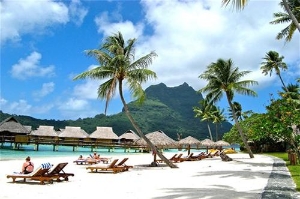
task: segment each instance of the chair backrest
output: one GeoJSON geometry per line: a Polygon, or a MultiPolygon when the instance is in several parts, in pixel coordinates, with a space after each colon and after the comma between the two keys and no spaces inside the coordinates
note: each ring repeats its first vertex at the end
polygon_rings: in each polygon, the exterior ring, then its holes
{"type": "Polygon", "coordinates": [[[41,165],[42,166],[40,166],[28,175],[32,176],[40,176],[44,175],[48,172],[51,167],[45,167],[41,165]]]}
{"type": "Polygon", "coordinates": [[[115,159],[109,164],[108,168],[114,168],[115,167],[118,160],[119,159],[115,159]]]}
{"type": "Polygon", "coordinates": [[[182,153],[180,154],[175,158],[177,159],[182,157],[184,155],[182,153]]]}
{"type": "Polygon", "coordinates": [[[129,158],[124,158],[124,159],[120,161],[117,165],[118,166],[123,166],[124,164],[128,159],[129,158]]]}
{"type": "Polygon", "coordinates": [[[175,159],[177,155],[178,154],[174,154],[170,159],[171,160],[175,159]]]}
{"type": "Polygon", "coordinates": [[[56,165],[53,169],[50,170],[49,174],[57,174],[61,172],[65,168],[68,163],[69,162],[63,162],[65,163],[60,163],[56,165]]]}

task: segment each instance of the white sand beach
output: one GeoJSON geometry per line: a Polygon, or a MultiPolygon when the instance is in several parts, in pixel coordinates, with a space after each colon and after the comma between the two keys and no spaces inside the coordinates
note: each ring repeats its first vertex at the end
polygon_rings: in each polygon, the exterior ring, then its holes
{"type": "MultiPolygon", "coordinates": [[[[237,199],[252,198],[261,198],[261,194],[266,186],[272,170],[274,160],[270,157],[261,155],[255,155],[255,158],[251,159],[248,154],[229,154],[234,160],[229,162],[223,162],[220,157],[208,158],[198,161],[188,161],[176,163],[179,168],[173,169],[162,165],[158,167],[150,167],[140,166],[150,164],[153,159],[152,154],[145,154],[127,155],[125,154],[111,157],[120,159],[130,157],[126,164],[135,166],[128,171],[115,174],[111,173],[91,173],[90,170],[86,170],[87,165],[78,165],[73,163],[74,157],[64,158],[44,158],[32,159],[36,166],[42,163],[47,162],[54,164],[61,162],[67,162],[69,163],[64,170],[65,172],[74,173],[75,177],[70,177],[69,181],[55,182],[51,184],[40,185],[38,182],[29,180],[25,183],[22,182],[12,183],[12,179],[7,179],[5,175],[10,174],[14,171],[19,171],[24,160],[20,160],[0,161],[0,185],[1,189],[0,194],[0,199],[13,198],[44,198],[42,199],[65,198],[80,199],[89,197],[102,198],[139,199],[161,199],[174,198],[181,199],[202,198],[206,199],[217,198],[233,198],[237,199]]],[[[172,154],[167,154],[166,157],[171,157],[172,154]]]]}

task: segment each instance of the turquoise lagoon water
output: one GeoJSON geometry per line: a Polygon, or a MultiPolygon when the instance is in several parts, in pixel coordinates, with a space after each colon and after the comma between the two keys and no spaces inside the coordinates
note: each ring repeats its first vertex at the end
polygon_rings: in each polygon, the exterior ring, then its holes
{"type": "MultiPolygon", "coordinates": [[[[145,154],[142,152],[140,152],[133,149],[128,149],[125,152],[125,148],[116,148],[112,149],[106,148],[94,148],[93,152],[92,152],[91,147],[78,147],[74,152],[72,146],[59,146],[57,151],[53,151],[53,145],[40,145],[38,151],[34,150],[34,145],[22,145],[19,150],[15,149],[9,144],[5,143],[0,149],[0,161],[18,159],[23,159],[28,156],[34,158],[57,157],[79,157],[79,155],[83,155],[85,157],[89,156],[89,155],[94,152],[94,151],[103,156],[111,156],[124,155],[124,154],[128,155],[145,154]]],[[[176,149],[168,149],[163,151],[166,156],[170,153],[182,153],[187,154],[187,150],[185,149],[180,150],[176,149]]],[[[191,153],[192,152],[196,154],[207,150],[205,149],[191,149],[191,153]]],[[[237,152],[240,149],[236,148],[237,152]]]]}

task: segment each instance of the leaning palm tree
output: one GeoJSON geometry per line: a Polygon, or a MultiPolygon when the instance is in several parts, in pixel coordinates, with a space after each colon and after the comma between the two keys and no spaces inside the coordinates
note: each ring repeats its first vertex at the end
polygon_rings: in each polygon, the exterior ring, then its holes
{"type": "MultiPolygon", "coordinates": [[[[292,38],[294,33],[297,28],[295,24],[292,21],[290,16],[285,8],[282,1],[281,3],[280,3],[280,4],[283,8],[284,12],[282,12],[274,13],[275,20],[270,22],[270,24],[278,24],[289,23],[287,27],[286,27],[277,34],[276,39],[280,40],[281,39],[285,38],[286,43],[287,42],[291,41],[292,38]]],[[[291,9],[291,11],[297,19],[299,22],[300,20],[300,1],[289,1],[288,4],[291,9]]]]}
{"type": "Polygon", "coordinates": [[[250,158],[255,158],[249,146],[246,138],[243,132],[238,120],[232,103],[235,93],[253,96],[257,96],[256,92],[248,88],[247,86],[259,84],[255,81],[251,80],[239,80],[251,71],[239,71],[238,67],[234,67],[234,65],[231,59],[227,60],[219,59],[217,61],[210,64],[205,72],[198,77],[205,80],[209,83],[198,92],[202,92],[207,93],[206,97],[209,101],[212,104],[220,100],[223,96],[225,94],[229,105],[232,111],[235,123],[236,126],[240,134],[242,140],[249,154],[250,158]]]}
{"type": "Polygon", "coordinates": [[[106,112],[110,101],[115,94],[117,89],[124,107],[125,112],[131,123],[137,132],[147,143],[152,150],[156,152],[159,157],[169,166],[173,169],[178,167],[175,165],[162,155],[162,154],[143,133],[129,111],[129,109],[123,95],[123,84],[126,79],[132,96],[137,99],[137,102],[142,103],[145,98],[145,93],[142,88],[141,84],[152,78],[156,78],[156,73],[148,69],[148,65],[152,63],[152,59],[158,55],[154,51],[136,60],[134,56],[134,46],[137,39],[129,39],[126,46],[122,34],[119,32],[111,36],[107,37],[104,43],[100,49],[87,50],[86,54],[95,58],[96,58],[100,65],[95,68],[77,75],[74,80],[89,78],[96,79],[105,79],[107,80],[98,87],[98,98],[106,100],[105,111],[106,112]]]}
{"type": "MultiPolygon", "coordinates": [[[[300,33],[300,29],[299,18],[297,19],[293,13],[290,6],[291,6],[291,4],[298,2],[300,3],[300,0],[282,0],[281,4],[283,5],[286,11],[290,17],[290,18],[294,24],[297,28],[300,33]]],[[[231,6],[236,8],[236,10],[242,10],[246,5],[249,0],[222,0],[222,5],[228,6],[229,4],[233,5],[231,6]]]]}
{"type": "Polygon", "coordinates": [[[269,51],[265,56],[263,59],[266,60],[261,63],[261,69],[263,74],[266,75],[270,74],[270,76],[272,75],[272,71],[275,70],[276,73],[280,79],[282,84],[285,89],[286,87],[281,76],[281,74],[280,69],[285,70],[287,69],[287,65],[284,61],[283,63],[284,56],[280,56],[276,51],[269,51]]]}
{"type": "Polygon", "coordinates": [[[206,121],[209,133],[210,139],[213,140],[211,129],[209,124],[213,119],[211,108],[212,107],[205,98],[199,102],[200,104],[200,106],[198,107],[193,107],[193,111],[195,112],[195,117],[197,117],[201,118],[201,121],[206,121]]]}

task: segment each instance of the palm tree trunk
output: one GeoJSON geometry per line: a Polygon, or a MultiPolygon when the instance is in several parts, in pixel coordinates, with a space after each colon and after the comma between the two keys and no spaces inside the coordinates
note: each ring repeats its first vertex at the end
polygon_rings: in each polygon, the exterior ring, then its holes
{"type": "Polygon", "coordinates": [[[216,141],[218,141],[218,127],[216,123],[216,141]]]}
{"type": "Polygon", "coordinates": [[[250,158],[254,158],[254,156],[252,151],[248,144],[247,140],[237,119],[235,111],[232,104],[228,93],[226,91],[226,96],[230,107],[232,111],[234,120],[235,122],[235,124],[239,132],[243,142],[249,154],[250,158]]]}
{"type": "Polygon", "coordinates": [[[209,131],[210,138],[213,142],[213,139],[211,131],[209,124],[209,122],[207,122],[208,129],[209,131]]]}
{"type": "Polygon", "coordinates": [[[278,75],[280,79],[282,84],[283,84],[284,89],[287,91],[287,89],[280,74],[280,72],[278,75]]]}
{"type": "Polygon", "coordinates": [[[156,148],[150,140],[144,135],[139,127],[132,116],[131,115],[129,111],[128,107],[125,101],[122,90],[122,81],[120,81],[119,84],[119,92],[122,103],[123,103],[125,112],[131,123],[141,138],[143,138],[152,150],[152,151],[156,151],[155,152],[154,156],[156,153],[161,159],[162,160],[171,168],[178,168],[178,166],[174,164],[169,160],[158,150],[156,148]]]}
{"type": "Polygon", "coordinates": [[[283,4],[291,19],[294,24],[297,28],[300,33],[300,25],[296,18],[290,9],[288,5],[286,0],[282,0],[283,4]]]}

